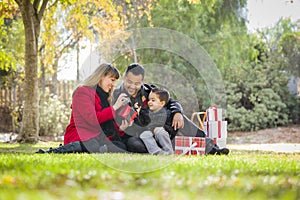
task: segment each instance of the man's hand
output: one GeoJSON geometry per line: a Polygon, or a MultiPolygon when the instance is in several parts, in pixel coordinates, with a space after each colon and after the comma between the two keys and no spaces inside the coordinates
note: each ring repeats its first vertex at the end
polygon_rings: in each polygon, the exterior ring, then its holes
{"type": "Polygon", "coordinates": [[[172,127],[174,128],[175,132],[176,130],[184,127],[184,121],[183,117],[181,113],[176,113],[173,118],[172,125],[172,127]]]}

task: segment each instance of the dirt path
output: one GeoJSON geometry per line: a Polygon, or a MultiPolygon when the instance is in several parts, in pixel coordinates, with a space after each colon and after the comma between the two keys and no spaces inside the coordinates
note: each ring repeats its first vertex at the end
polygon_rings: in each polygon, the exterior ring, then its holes
{"type": "Polygon", "coordinates": [[[269,129],[261,130],[253,132],[230,132],[228,133],[228,137],[227,144],[253,144],[274,143],[300,143],[300,125],[291,125],[293,126],[285,127],[281,127],[269,129]]]}

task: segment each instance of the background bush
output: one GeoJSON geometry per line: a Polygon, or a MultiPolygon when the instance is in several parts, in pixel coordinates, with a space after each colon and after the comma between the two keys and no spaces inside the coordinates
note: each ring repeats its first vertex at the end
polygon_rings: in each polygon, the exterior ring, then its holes
{"type": "Polygon", "coordinates": [[[244,68],[234,68],[228,75],[226,84],[227,94],[227,114],[226,119],[229,121],[228,130],[242,130],[246,131],[251,130],[256,130],[284,125],[285,125],[294,121],[293,116],[295,112],[294,109],[298,107],[298,103],[295,96],[289,93],[287,84],[289,79],[289,75],[283,71],[281,71],[276,67],[276,63],[252,63],[244,68]]]}
{"type": "Polygon", "coordinates": [[[69,122],[69,118],[71,110],[63,103],[59,100],[58,96],[51,94],[47,94],[45,100],[44,100],[40,102],[40,114],[39,127],[40,125],[39,134],[41,136],[60,136],[64,135],[64,132],[69,122]]]}

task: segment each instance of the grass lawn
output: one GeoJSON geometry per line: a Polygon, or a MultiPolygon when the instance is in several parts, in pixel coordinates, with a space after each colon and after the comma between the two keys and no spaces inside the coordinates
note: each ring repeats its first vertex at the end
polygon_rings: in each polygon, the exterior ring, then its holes
{"type": "Polygon", "coordinates": [[[232,151],[229,156],[159,156],[124,154],[33,154],[39,148],[47,149],[50,145],[56,147],[59,143],[41,143],[34,145],[4,144],[0,142],[0,199],[102,199],[131,199],[142,199],[146,200],[157,199],[235,199],[280,199],[284,200],[295,199],[300,199],[300,154],[285,154],[261,152],[246,152],[232,151]]]}

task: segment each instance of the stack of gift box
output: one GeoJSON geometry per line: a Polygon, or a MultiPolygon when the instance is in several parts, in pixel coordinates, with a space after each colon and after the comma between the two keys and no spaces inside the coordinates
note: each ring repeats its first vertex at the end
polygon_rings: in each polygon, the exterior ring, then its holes
{"type": "Polygon", "coordinates": [[[227,133],[227,121],[223,121],[222,118],[222,109],[212,106],[213,107],[209,107],[206,111],[206,120],[204,123],[204,131],[208,137],[213,139],[215,144],[216,144],[221,148],[222,148],[226,147],[227,133]]]}
{"type": "MultiPolygon", "coordinates": [[[[222,148],[226,147],[227,133],[227,121],[223,121],[222,118],[222,109],[220,109],[214,106],[210,107],[206,110],[206,120],[204,123],[204,130],[203,130],[207,136],[208,137],[213,139],[215,144],[216,144],[221,148],[222,148]]],[[[201,155],[205,154],[205,150],[206,142],[205,138],[198,137],[176,136],[175,139],[175,154],[182,155],[201,155]]]]}

